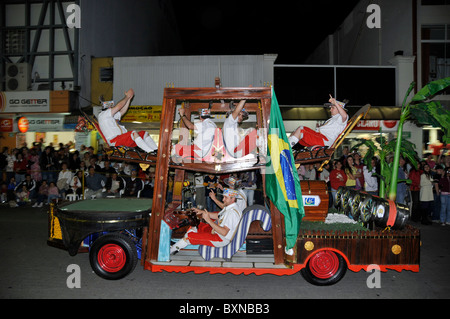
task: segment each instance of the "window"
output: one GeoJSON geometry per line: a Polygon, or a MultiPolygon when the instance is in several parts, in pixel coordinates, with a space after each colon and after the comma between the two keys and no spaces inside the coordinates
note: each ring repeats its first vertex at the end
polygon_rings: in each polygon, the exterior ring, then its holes
{"type": "Polygon", "coordinates": [[[100,68],[100,73],[99,78],[100,82],[113,82],[113,68],[100,68]]]}
{"type": "MultiPolygon", "coordinates": [[[[422,86],[432,81],[450,76],[450,25],[423,25],[421,31],[422,61],[422,86]]],[[[450,94],[450,90],[448,89],[444,91],[446,94],[450,94]]]]}
{"type": "Polygon", "coordinates": [[[422,0],[422,6],[431,5],[448,5],[450,4],[450,0],[422,0]]]}

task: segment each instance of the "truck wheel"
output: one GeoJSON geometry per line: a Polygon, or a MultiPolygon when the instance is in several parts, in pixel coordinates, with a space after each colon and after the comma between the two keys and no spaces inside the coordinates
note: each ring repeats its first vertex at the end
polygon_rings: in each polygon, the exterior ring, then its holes
{"type": "Polygon", "coordinates": [[[330,250],[323,250],[315,253],[309,260],[305,268],[301,269],[301,273],[305,280],[314,285],[321,286],[332,285],[336,283],[343,278],[346,272],[347,268],[346,262],[342,256],[330,250]]]}
{"type": "Polygon", "coordinates": [[[92,246],[89,254],[91,267],[96,274],[104,279],[113,280],[121,279],[133,271],[137,263],[137,250],[132,240],[125,235],[118,233],[109,233],[97,239],[92,246]]]}

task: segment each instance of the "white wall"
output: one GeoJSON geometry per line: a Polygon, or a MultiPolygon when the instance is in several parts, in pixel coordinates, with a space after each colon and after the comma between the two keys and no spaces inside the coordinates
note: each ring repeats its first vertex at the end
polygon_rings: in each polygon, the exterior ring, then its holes
{"type": "Polygon", "coordinates": [[[260,87],[269,82],[273,83],[273,65],[277,55],[255,55],[251,56],[170,56],[148,57],[132,57],[114,58],[114,100],[118,101],[122,98],[126,90],[133,88],[135,92],[135,97],[132,105],[162,105],[164,87],[168,85],[178,87],[214,87],[215,77],[220,76],[222,87],[245,87],[249,86],[260,87]]]}

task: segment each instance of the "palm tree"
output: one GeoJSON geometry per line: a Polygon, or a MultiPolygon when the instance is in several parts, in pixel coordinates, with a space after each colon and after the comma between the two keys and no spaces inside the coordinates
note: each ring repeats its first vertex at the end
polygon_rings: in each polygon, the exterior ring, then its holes
{"type": "Polygon", "coordinates": [[[404,122],[412,116],[421,124],[427,124],[444,129],[444,143],[450,143],[450,113],[442,107],[439,101],[430,101],[433,96],[450,85],[450,77],[429,83],[416,94],[409,103],[406,103],[407,99],[415,85],[414,81],[412,82],[404,98],[397,133],[397,139],[388,142],[384,142],[380,133],[380,143],[381,149],[378,149],[372,141],[366,140],[354,146],[353,150],[361,145],[365,145],[369,147],[369,151],[365,155],[364,159],[371,171],[370,163],[370,159],[378,150],[380,157],[380,175],[379,196],[384,198],[386,195],[384,190],[389,189],[388,196],[389,199],[395,201],[396,198],[397,184],[405,180],[398,180],[399,160],[401,156],[410,161],[413,166],[417,167],[417,160],[416,156],[415,145],[408,141],[402,138],[403,128],[404,122]],[[386,160],[387,155],[394,152],[394,159],[392,164],[388,164],[386,160]]]}
{"type": "Polygon", "coordinates": [[[449,127],[450,113],[442,107],[439,101],[430,101],[437,93],[450,85],[450,77],[431,82],[421,89],[412,99],[407,105],[406,102],[407,98],[415,85],[413,81],[405,96],[402,106],[402,113],[399,123],[392,173],[392,181],[390,185],[388,197],[392,201],[396,200],[397,180],[400,154],[401,150],[401,143],[403,124],[409,118],[411,114],[422,124],[431,124],[440,127],[444,130],[444,142],[450,142],[449,127]]]}

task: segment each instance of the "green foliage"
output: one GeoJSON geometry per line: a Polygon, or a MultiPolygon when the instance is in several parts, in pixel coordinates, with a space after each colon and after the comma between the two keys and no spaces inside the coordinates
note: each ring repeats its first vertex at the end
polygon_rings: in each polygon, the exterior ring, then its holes
{"type": "Polygon", "coordinates": [[[415,95],[410,103],[410,114],[421,124],[431,125],[434,127],[439,127],[444,131],[443,142],[447,144],[450,143],[450,121],[450,112],[443,108],[439,101],[431,101],[430,99],[442,90],[450,86],[450,77],[438,80],[429,83],[415,95]]]}
{"type": "MultiPolygon", "coordinates": [[[[421,124],[426,124],[442,128],[444,132],[443,143],[450,143],[450,112],[444,109],[438,101],[429,100],[440,91],[450,86],[450,77],[431,82],[425,86],[412,98],[411,102],[406,103],[407,99],[415,85],[413,81],[405,95],[402,106],[402,110],[397,133],[397,139],[387,143],[383,142],[381,135],[379,143],[382,149],[378,149],[372,141],[365,140],[356,145],[353,149],[363,145],[369,146],[369,150],[364,158],[366,164],[371,170],[370,160],[377,151],[380,156],[381,176],[380,174],[381,181],[379,186],[381,198],[385,196],[384,190],[389,188],[389,198],[395,201],[397,183],[405,181],[403,180],[397,180],[400,155],[407,160],[417,169],[418,161],[414,144],[402,138],[403,123],[412,116],[421,124]],[[388,164],[386,160],[389,154],[394,154],[394,160],[392,164],[388,164]]],[[[407,179],[406,182],[411,182],[407,179]]]]}

